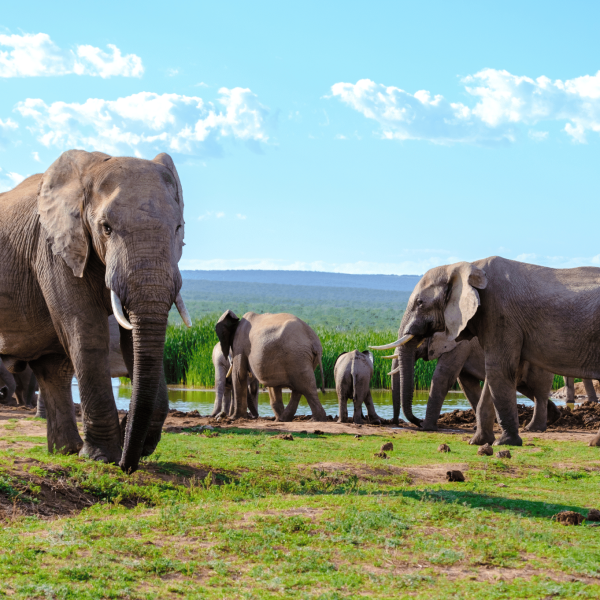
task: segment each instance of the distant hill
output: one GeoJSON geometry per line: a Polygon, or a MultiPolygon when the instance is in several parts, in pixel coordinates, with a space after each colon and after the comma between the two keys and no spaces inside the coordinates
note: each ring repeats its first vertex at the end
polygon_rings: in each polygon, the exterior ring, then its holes
{"type": "Polygon", "coordinates": [[[378,275],[348,274],[308,271],[256,270],[181,270],[183,279],[194,280],[272,284],[304,286],[355,288],[382,290],[404,292],[411,292],[421,277],[416,275],[378,275]]]}

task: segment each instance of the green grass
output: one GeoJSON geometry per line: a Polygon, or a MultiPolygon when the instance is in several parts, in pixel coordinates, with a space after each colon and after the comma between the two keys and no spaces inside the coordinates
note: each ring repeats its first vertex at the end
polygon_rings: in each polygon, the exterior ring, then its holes
{"type": "Polygon", "coordinates": [[[351,435],[295,435],[292,442],[274,439],[270,433],[232,428],[210,438],[200,434],[165,434],[156,454],[143,461],[143,469],[128,478],[114,466],[93,463],[75,457],[49,456],[42,447],[0,452],[0,492],[19,505],[39,501],[41,490],[27,488],[26,477],[51,472],[53,480],[95,498],[97,503],[77,515],[47,521],[34,516],[13,518],[6,514],[0,533],[0,598],[129,599],[172,598],[256,598],[347,599],[360,597],[444,599],[597,598],[600,594],[600,535],[591,526],[565,527],[551,520],[552,515],[565,508],[587,514],[588,508],[598,507],[598,450],[579,443],[550,441],[541,436],[534,447],[511,448],[512,460],[482,457],[459,436],[417,433],[355,437],[351,435]],[[465,464],[466,483],[422,483],[414,478],[415,468],[465,464]],[[389,439],[395,446],[387,462],[372,455],[389,439]],[[450,455],[435,452],[441,441],[451,445],[450,455]]]}

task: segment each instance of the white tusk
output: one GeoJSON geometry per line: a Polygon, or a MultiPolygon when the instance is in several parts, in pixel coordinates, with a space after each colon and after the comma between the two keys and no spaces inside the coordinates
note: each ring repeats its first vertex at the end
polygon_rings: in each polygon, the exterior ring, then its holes
{"type": "Polygon", "coordinates": [[[414,335],[408,334],[394,342],[386,345],[378,346],[369,346],[369,348],[376,350],[385,350],[395,348],[404,345],[414,337],[414,335]]]}
{"type": "Polygon", "coordinates": [[[393,370],[389,373],[387,374],[390,375],[390,376],[396,374],[401,369],[401,365],[398,366],[398,367],[393,370]]]}
{"type": "Polygon", "coordinates": [[[398,358],[399,355],[395,354],[394,355],[386,356],[381,357],[382,359],[391,360],[398,358]]]}
{"type": "Polygon", "coordinates": [[[115,318],[121,327],[128,330],[132,330],[134,328],[124,315],[123,310],[122,304],[117,294],[111,289],[111,303],[113,311],[115,318]]]}
{"type": "Polygon", "coordinates": [[[229,378],[231,376],[233,369],[233,362],[230,366],[228,371],[226,375],[226,378],[229,378]]]}
{"type": "Polygon", "coordinates": [[[175,302],[177,308],[182,319],[184,323],[188,328],[192,328],[192,322],[191,318],[182,298],[180,293],[178,293],[175,302]]]}
{"type": "Polygon", "coordinates": [[[417,349],[418,348],[425,342],[427,338],[425,338],[417,345],[417,349]]]}

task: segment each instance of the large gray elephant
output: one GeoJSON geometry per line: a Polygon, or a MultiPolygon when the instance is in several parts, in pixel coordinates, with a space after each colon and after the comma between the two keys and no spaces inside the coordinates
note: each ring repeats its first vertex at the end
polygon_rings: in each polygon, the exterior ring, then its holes
{"type": "MultiPolygon", "coordinates": [[[[398,416],[401,403],[404,414],[409,421],[427,431],[436,431],[443,403],[450,389],[457,380],[472,408],[475,412],[481,396],[480,382],[485,381],[485,361],[484,352],[476,337],[470,340],[448,342],[443,334],[437,333],[427,338],[414,350],[413,367],[416,360],[421,359],[426,361],[437,359],[437,364],[433,374],[424,421],[415,417],[412,411],[413,394],[400,397],[399,372],[392,374],[392,392],[395,420],[398,416]],[[440,343],[435,342],[441,337],[440,343]]],[[[525,427],[530,431],[545,431],[547,424],[545,414],[550,424],[559,418],[560,412],[549,398],[554,375],[533,365],[525,365],[517,385],[517,391],[535,402],[533,418],[525,427]],[[547,402],[547,411],[538,411],[538,402],[547,402]]],[[[396,353],[391,370],[403,369],[402,360],[409,358],[405,352],[401,361],[396,353]]]]}
{"type": "Polygon", "coordinates": [[[339,414],[338,421],[342,423],[348,421],[347,402],[349,398],[353,398],[353,422],[359,424],[363,423],[362,406],[363,402],[367,409],[368,416],[371,423],[380,423],[381,419],[376,412],[370,390],[370,383],[373,373],[373,355],[368,351],[353,350],[342,354],[337,358],[334,367],[334,376],[338,401],[339,414]]]}
{"type": "Polygon", "coordinates": [[[14,189],[0,195],[0,356],[10,372],[22,371],[28,362],[37,378],[47,409],[49,451],[78,452],[97,460],[119,462],[124,472],[136,471],[148,435],[156,435],[153,416],[162,375],[163,350],[169,310],[175,301],[185,322],[190,320],[180,295],[181,277],[177,264],[181,256],[184,232],[182,189],[174,163],[167,154],[160,154],[152,160],[112,157],[104,153],[73,150],[63,153],[44,174],[32,175],[14,189]],[[119,421],[110,381],[108,315],[114,313],[120,325],[120,341],[125,362],[132,377],[133,391],[123,448],[119,421]],[[82,405],[84,442],[77,431],[70,382],[74,373],[78,379],[82,405]]]}
{"type": "MultiPolygon", "coordinates": [[[[441,331],[448,342],[477,337],[484,351],[486,378],[477,411],[477,431],[470,443],[521,445],[516,400],[516,387],[526,362],[552,373],[559,373],[566,376],[595,379],[600,377],[600,340],[597,335],[600,325],[600,268],[553,269],[509,260],[499,257],[492,257],[471,263],[462,262],[429,270],[415,287],[402,320],[397,343],[402,365],[399,369],[401,397],[411,397],[413,390],[412,356],[416,347],[426,338],[441,331]],[[502,431],[500,438],[496,441],[493,431],[495,411],[502,431]]],[[[546,403],[539,402],[540,418],[545,418],[546,403]]],[[[591,445],[600,445],[600,432],[591,440],[591,445]]]]}
{"type": "Polygon", "coordinates": [[[260,383],[268,387],[271,406],[278,421],[291,421],[295,415],[301,396],[304,395],[312,411],[312,419],[316,421],[326,421],[326,414],[319,400],[314,371],[320,365],[322,384],[321,388],[324,392],[324,377],[322,363],[322,347],[318,336],[305,322],[290,314],[257,314],[249,311],[240,319],[229,309],[220,318],[215,327],[224,356],[228,356],[231,348],[233,363],[232,375],[233,387],[233,410],[229,412],[236,418],[245,418],[247,413],[247,380],[250,369],[260,383]],[[292,391],[290,402],[285,408],[282,401],[282,387],[289,387],[292,391]]]}
{"type": "MultiPolygon", "coordinates": [[[[233,388],[231,376],[227,374],[232,366],[231,352],[228,360],[223,354],[220,342],[218,342],[213,349],[212,359],[215,370],[215,403],[211,417],[230,416],[233,405],[231,401],[233,388]]],[[[257,379],[253,375],[251,369],[248,372],[248,383],[247,402],[250,413],[254,418],[258,418],[258,401],[259,385],[257,379]]]]}

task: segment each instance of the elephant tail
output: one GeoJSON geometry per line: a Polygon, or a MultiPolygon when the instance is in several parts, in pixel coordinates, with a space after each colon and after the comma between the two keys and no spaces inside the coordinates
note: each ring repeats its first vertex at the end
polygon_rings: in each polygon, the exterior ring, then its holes
{"type": "Polygon", "coordinates": [[[321,375],[321,391],[324,395],[326,393],[324,383],[324,372],[322,362],[322,356],[323,355],[319,354],[319,364],[321,375]]]}
{"type": "Polygon", "coordinates": [[[354,400],[357,396],[357,390],[356,371],[355,364],[357,356],[356,350],[353,354],[352,358],[351,367],[351,373],[353,389],[353,398],[354,400]]]}

